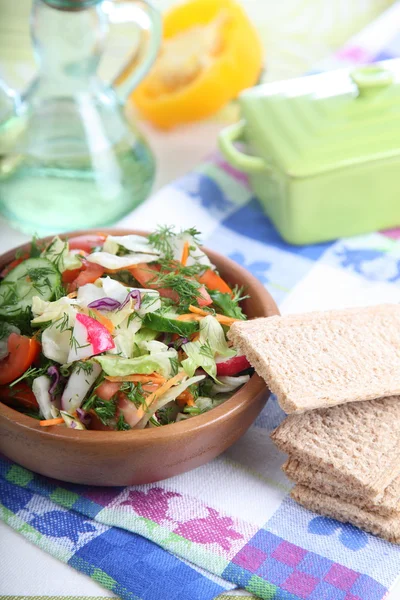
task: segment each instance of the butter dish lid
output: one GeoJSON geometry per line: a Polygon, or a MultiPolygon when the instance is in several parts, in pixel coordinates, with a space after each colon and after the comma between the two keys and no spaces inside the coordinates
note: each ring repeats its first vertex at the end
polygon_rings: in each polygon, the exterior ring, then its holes
{"type": "Polygon", "coordinates": [[[239,99],[248,134],[256,151],[267,161],[278,163],[292,176],[303,177],[357,164],[389,158],[400,155],[400,58],[351,69],[344,69],[261,85],[243,92],[239,99]]]}

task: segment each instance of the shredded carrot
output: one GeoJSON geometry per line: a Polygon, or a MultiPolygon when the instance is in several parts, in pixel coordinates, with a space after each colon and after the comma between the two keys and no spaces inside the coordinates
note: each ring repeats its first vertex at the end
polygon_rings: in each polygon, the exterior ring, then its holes
{"type": "Polygon", "coordinates": [[[200,337],[200,333],[198,332],[196,332],[190,336],[190,340],[193,342],[198,340],[200,337]]]}
{"type": "MultiPolygon", "coordinates": [[[[222,324],[229,325],[241,319],[237,319],[216,313],[213,316],[222,324]]],[[[211,313],[190,304],[189,308],[190,312],[196,314],[196,315],[209,316],[211,313]]]]}
{"type": "Polygon", "coordinates": [[[181,263],[185,267],[189,256],[189,242],[187,241],[185,241],[182,253],[181,262],[181,263]]]}
{"type": "Polygon", "coordinates": [[[109,319],[96,309],[92,308],[89,308],[91,316],[93,314],[95,319],[105,327],[112,335],[113,331],[114,333],[115,327],[111,320],[109,319]]]}
{"type": "Polygon", "coordinates": [[[142,386],[143,391],[145,391],[151,393],[157,390],[159,386],[159,384],[157,383],[144,383],[142,386]]]}
{"type": "Polygon", "coordinates": [[[198,314],[203,316],[207,316],[211,314],[209,311],[206,311],[198,307],[191,305],[189,307],[189,311],[192,313],[198,314]]]}
{"type": "Polygon", "coordinates": [[[125,376],[106,376],[105,379],[112,382],[134,382],[147,383],[151,382],[156,383],[161,385],[165,383],[166,379],[158,373],[153,373],[149,375],[141,374],[137,374],[125,376]]]}
{"type": "Polygon", "coordinates": [[[51,419],[43,420],[39,421],[39,425],[42,426],[49,426],[56,425],[64,423],[64,419],[62,418],[55,418],[51,419]]]}
{"type": "Polygon", "coordinates": [[[177,403],[180,408],[184,408],[184,406],[195,406],[195,404],[193,396],[189,389],[187,389],[179,395],[176,400],[177,403]]]}
{"type": "Polygon", "coordinates": [[[155,400],[160,396],[167,392],[169,389],[181,381],[186,376],[186,372],[181,372],[176,375],[170,379],[165,382],[159,389],[151,394],[146,398],[146,402],[148,406],[155,400]]]}
{"type": "Polygon", "coordinates": [[[143,418],[146,412],[152,403],[165,393],[172,387],[177,384],[186,376],[186,372],[181,372],[165,382],[164,384],[155,391],[150,394],[146,397],[146,407],[141,406],[137,409],[137,413],[141,420],[143,418]]]}
{"type": "Polygon", "coordinates": [[[200,321],[203,317],[199,315],[188,313],[190,314],[183,314],[178,316],[177,319],[177,320],[182,321],[200,321]]]}

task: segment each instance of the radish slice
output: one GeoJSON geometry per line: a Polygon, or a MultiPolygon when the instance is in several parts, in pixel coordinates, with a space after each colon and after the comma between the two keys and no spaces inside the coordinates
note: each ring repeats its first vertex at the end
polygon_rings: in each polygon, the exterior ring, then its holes
{"type": "Polygon", "coordinates": [[[251,367],[251,366],[247,359],[243,354],[238,356],[234,356],[228,359],[224,358],[220,359],[216,359],[217,375],[224,376],[232,376],[251,367]]]}
{"type": "Polygon", "coordinates": [[[115,345],[112,337],[108,330],[100,323],[96,320],[83,314],[76,314],[76,320],[71,339],[71,346],[68,358],[69,363],[96,355],[115,348],[115,345]]]}

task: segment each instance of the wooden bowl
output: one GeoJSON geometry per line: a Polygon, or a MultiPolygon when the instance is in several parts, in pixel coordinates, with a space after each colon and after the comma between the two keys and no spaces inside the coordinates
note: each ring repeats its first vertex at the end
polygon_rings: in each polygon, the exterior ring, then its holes
{"type": "MultiPolygon", "coordinates": [[[[268,399],[269,393],[262,379],[255,373],[246,384],[228,400],[208,412],[187,420],[158,428],[133,431],[110,432],[96,431],[80,431],[54,426],[46,428],[40,427],[35,419],[22,414],[0,402],[0,452],[17,463],[40,474],[64,481],[82,484],[105,486],[122,486],[155,482],[190,470],[210,461],[224,451],[243,435],[261,411],[268,399]]],[[[243,302],[243,308],[249,318],[277,315],[279,311],[272,297],[257,279],[233,261],[211,250],[204,249],[223,277],[231,284],[244,285],[249,298],[243,302]]],[[[14,259],[15,249],[0,257],[0,270],[14,259]]],[[[143,232],[128,230],[106,230],[107,233],[118,235],[143,232]]],[[[91,232],[74,232],[74,235],[91,232]]],[[[26,243],[21,249],[30,248],[26,243]]]]}

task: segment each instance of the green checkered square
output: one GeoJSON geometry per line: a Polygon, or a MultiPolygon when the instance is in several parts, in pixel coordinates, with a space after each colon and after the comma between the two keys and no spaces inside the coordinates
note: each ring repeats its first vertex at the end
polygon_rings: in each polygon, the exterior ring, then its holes
{"type": "Polygon", "coordinates": [[[72,508],[75,502],[79,499],[79,495],[68,490],[60,488],[56,488],[50,496],[51,500],[58,504],[67,508],[72,508]]]}
{"type": "Polygon", "coordinates": [[[101,585],[110,590],[114,590],[112,589],[117,585],[117,581],[116,581],[111,577],[101,570],[96,568],[91,575],[91,578],[97,582],[101,585]]]}
{"type": "Polygon", "coordinates": [[[12,483],[20,486],[25,487],[32,481],[34,477],[33,473],[30,472],[23,468],[18,465],[13,465],[9,470],[5,476],[6,480],[12,483]]]}
{"type": "Polygon", "coordinates": [[[263,579],[257,576],[258,575],[253,575],[250,580],[247,586],[246,585],[246,590],[265,600],[272,600],[275,598],[278,588],[274,585],[267,582],[263,579]]]}

